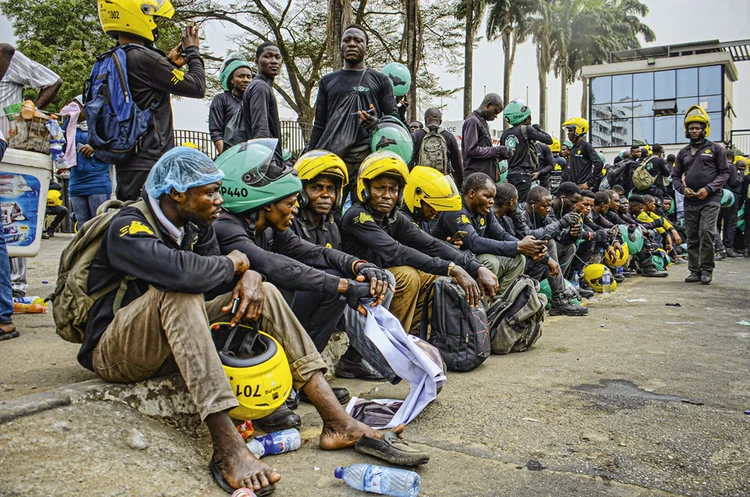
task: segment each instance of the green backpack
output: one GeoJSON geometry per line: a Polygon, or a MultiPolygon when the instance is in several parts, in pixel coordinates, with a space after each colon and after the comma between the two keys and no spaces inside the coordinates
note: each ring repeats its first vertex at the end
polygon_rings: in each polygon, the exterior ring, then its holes
{"type": "Polygon", "coordinates": [[[639,191],[645,191],[652,187],[656,181],[656,177],[649,172],[651,160],[656,156],[650,156],[635,169],[632,174],[632,182],[639,191]]]}
{"type": "Polygon", "coordinates": [[[116,200],[109,200],[100,206],[95,217],[84,224],[71,242],[63,251],[60,258],[56,288],[54,292],[48,299],[52,301],[52,310],[57,334],[66,341],[74,343],[82,343],[90,309],[97,300],[119,287],[114,306],[114,313],[119,310],[129,282],[135,278],[130,276],[113,283],[93,294],[89,295],[88,288],[88,279],[91,265],[98,252],[104,237],[113,219],[122,207],[131,206],[141,211],[150,225],[155,227],[156,223],[144,200],[123,202],[116,200]]]}
{"type": "Polygon", "coordinates": [[[547,298],[541,291],[539,282],[525,275],[520,275],[505,291],[502,296],[496,296],[490,305],[487,314],[491,336],[491,350],[493,354],[507,354],[513,352],[522,352],[527,350],[542,336],[542,325],[547,298]]]}

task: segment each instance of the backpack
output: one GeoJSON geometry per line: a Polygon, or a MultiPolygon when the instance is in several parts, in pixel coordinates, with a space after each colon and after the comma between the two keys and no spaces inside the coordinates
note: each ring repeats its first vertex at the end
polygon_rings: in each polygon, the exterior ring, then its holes
{"type": "Polygon", "coordinates": [[[637,190],[642,191],[646,191],[654,185],[656,177],[650,174],[648,167],[655,156],[650,156],[644,161],[633,171],[632,178],[633,183],[637,190]]]}
{"type": "Polygon", "coordinates": [[[154,109],[160,104],[161,97],[146,109],[142,111],[135,102],[129,88],[127,66],[126,49],[147,49],[138,45],[128,44],[111,49],[99,56],[93,67],[84,92],[86,101],[84,108],[89,129],[88,143],[95,149],[95,157],[103,162],[117,166],[127,163],[138,150],[141,138],[147,129],[154,109]]]}
{"type": "Polygon", "coordinates": [[[137,208],[146,218],[149,224],[156,227],[156,223],[144,200],[123,202],[116,200],[109,200],[99,207],[97,216],[84,224],[71,242],[63,251],[60,258],[56,288],[48,300],[52,300],[53,317],[57,334],[66,341],[74,343],[82,343],[90,309],[97,300],[119,287],[115,301],[114,312],[118,311],[127,288],[127,283],[135,278],[128,276],[120,281],[115,282],[91,295],[88,292],[88,279],[91,265],[99,250],[103,239],[113,219],[122,207],[129,206],[137,208]]]}
{"type": "Polygon", "coordinates": [[[493,354],[507,354],[511,352],[522,352],[528,350],[538,339],[542,334],[541,324],[544,319],[544,312],[547,302],[546,296],[540,293],[540,287],[539,282],[525,275],[520,275],[503,294],[500,298],[496,298],[490,305],[487,315],[492,336],[491,347],[493,354]]]}
{"type": "Polygon", "coordinates": [[[432,167],[443,174],[451,174],[451,169],[448,156],[447,140],[442,136],[443,128],[432,125],[428,127],[428,131],[426,135],[422,140],[418,156],[417,165],[432,167]]]}
{"type": "Polygon", "coordinates": [[[490,356],[490,337],[487,318],[483,305],[472,309],[466,301],[464,291],[452,278],[442,277],[436,279],[425,298],[420,326],[420,338],[425,339],[439,350],[449,370],[461,372],[471,371],[481,365],[490,356]],[[432,300],[432,311],[428,312],[430,300],[432,300]],[[428,326],[430,331],[428,340],[428,326]]]}
{"type": "Polygon", "coordinates": [[[251,139],[250,135],[246,128],[243,110],[243,105],[239,105],[234,111],[234,112],[229,118],[225,127],[223,139],[224,143],[223,150],[226,150],[239,143],[241,143],[251,139]]]}

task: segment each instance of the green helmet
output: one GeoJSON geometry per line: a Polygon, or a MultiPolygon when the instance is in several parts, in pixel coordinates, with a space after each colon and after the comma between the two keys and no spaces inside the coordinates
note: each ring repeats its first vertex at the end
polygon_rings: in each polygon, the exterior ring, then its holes
{"type": "MultiPolygon", "coordinates": [[[[581,305],[580,296],[578,292],[570,281],[565,280],[565,287],[564,296],[569,299],[572,305],[579,306],[581,305]]],[[[544,294],[547,298],[547,304],[546,309],[551,308],[552,296],[552,292],[549,280],[545,278],[544,280],[540,281],[540,293],[544,294]]]]}
{"type": "Polygon", "coordinates": [[[570,150],[572,150],[573,146],[574,146],[572,142],[568,140],[565,141],[561,144],[565,146],[570,150]]]}
{"type": "Polygon", "coordinates": [[[607,163],[606,157],[602,153],[597,151],[597,154],[599,158],[602,162],[603,165],[607,163]]]}
{"type": "Polygon", "coordinates": [[[521,123],[527,119],[531,114],[531,110],[523,101],[517,100],[513,100],[506,106],[503,112],[504,120],[511,125],[516,125],[521,123]]]}
{"type": "Polygon", "coordinates": [[[507,160],[499,161],[497,166],[499,171],[499,179],[496,185],[498,185],[506,181],[507,179],[509,169],[509,165],[507,160]]]}
{"type": "Polygon", "coordinates": [[[393,88],[396,97],[402,97],[408,93],[411,85],[411,75],[407,67],[402,64],[394,62],[384,66],[381,72],[387,76],[393,88]]]}
{"type": "Polygon", "coordinates": [[[376,130],[371,139],[371,146],[372,152],[389,151],[393,152],[400,156],[407,165],[412,159],[414,144],[411,135],[405,125],[397,119],[390,116],[384,116],[379,122],[376,130]]]}
{"type": "Polygon", "coordinates": [[[733,206],[735,202],[735,196],[733,192],[725,188],[722,190],[721,207],[726,208],[733,206]]]}
{"type": "Polygon", "coordinates": [[[302,183],[294,169],[281,166],[274,161],[274,152],[277,146],[278,139],[255,139],[238,144],[223,152],[216,161],[216,166],[225,174],[220,191],[224,199],[223,208],[232,213],[239,214],[254,210],[295,194],[302,189],[302,183]]]}
{"type": "Polygon", "coordinates": [[[547,297],[547,304],[545,308],[548,309],[551,307],[552,297],[552,291],[548,280],[546,278],[540,281],[540,292],[547,297]]]}
{"type": "Polygon", "coordinates": [[[282,160],[285,162],[292,160],[293,156],[292,152],[287,149],[282,149],[282,160]]]}
{"type": "Polygon", "coordinates": [[[630,254],[637,254],[642,250],[644,243],[643,235],[640,229],[635,229],[632,234],[628,233],[628,227],[625,225],[619,225],[619,230],[621,234],[623,240],[627,243],[630,254]]]}
{"type": "Polygon", "coordinates": [[[743,205],[743,207],[739,209],[737,216],[737,229],[738,229],[743,232],[745,231],[745,226],[746,226],[744,213],[745,215],[745,208],[743,205]]]}

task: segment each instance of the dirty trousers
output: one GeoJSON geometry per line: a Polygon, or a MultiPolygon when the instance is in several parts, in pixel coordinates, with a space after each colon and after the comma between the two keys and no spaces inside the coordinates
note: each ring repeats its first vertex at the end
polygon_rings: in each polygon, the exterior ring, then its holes
{"type": "MultiPolygon", "coordinates": [[[[238,405],[223,369],[210,334],[209,323],[230,321],[231,315],[220,310],[231,301],[231,292],[205,303],[203,295],[159,291],[151,287],[146,293],[117,312],[93,352],[92,360],[95,373],[105,381],[127,383],[139,381],[172,371],[175,364],[183,379],[203,421],[210,414],[232,409],[238,405]]],[[[326,365],[309,337],[275,286],[269,283],[262,283],[265,294],[259,328],[280,342],[288,358],[295,388],[301,389],[317,371],[325,371],[326,365]]]]}
{"type": "Polygon", "coordinates": [[[523,273],[526,261],[523,255],[519,254],[513,258],[490,254],[477,254],[476,259],[494,274],[498,277],[499,285],[498,295],[502,295],[505,290],[523,273]]]}
{"type": "Polygon", "coordinates": [[[396,266],[388,268],[395,278],[396,282],[396,291],[390,306],[390,311],[401,323],[407,333],[417,334],[419,327],[425,297],[430,287],[439,276],[421,271],[410,266],[396,266]]]}

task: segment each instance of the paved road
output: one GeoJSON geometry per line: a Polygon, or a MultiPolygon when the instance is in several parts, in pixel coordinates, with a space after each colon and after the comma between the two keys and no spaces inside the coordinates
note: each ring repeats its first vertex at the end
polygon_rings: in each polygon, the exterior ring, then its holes
{"type": "MultiPolygon", "coordinates": [[[[667,280],[630,279],[608,298],[590,302],[591,314],[585,318],[546,318],[543,337],[529,353],[493,357],[473,373],[449,374],[449,382],[435,402],[407,428],[407,438],[432,450],[432,462],[418,470],[423,479],[422,496],[436,497],[477,496],[750,496],[750,417],[742,412],[750,407],[750,328],[735,324],[742,319],[750,321],[750,259],[720,261],[713,285],[685,285],[686,266],[673,267],[667,280]]],[[[0,426],[0,496],[24,496],[44,492],[54,495],[166,495],[222,495],[205,468],[211,449],[205,429],[173,429],[161,421],[145,417],[118,403],[88,402],[29,416],[0,426]],[[143,452],[128,448],[124,439],[132,426],[142,430],[150,447],[143,452]]],[[[21,316],[22,338],[0,343],[0,400],[91,378],[74,363],[75,348],[55,337],[49,316],[21,316]]],[[[317,447],[320,422],[312,407],[302,407],[304,445],[299,451],[267,459],[284,475],[274,496],[353,496],[359,494],[331,476],[336,465],[375,461],[352,451],[324,452],[317,447]]],[[[31,264],[32,293],[52,286],[60,240],[46,241],[44,254],[31,264]]],[[[403,386],[338,381],[366,397],[402,397],[407,393],[403,386]]]]}

